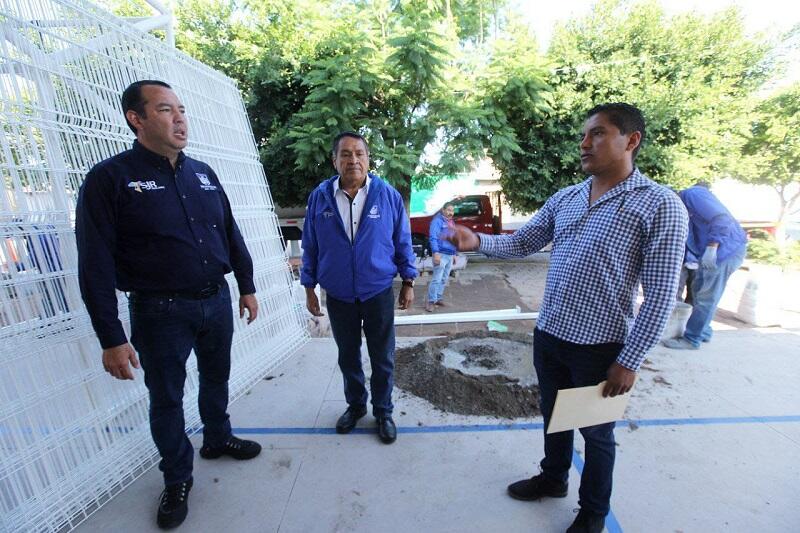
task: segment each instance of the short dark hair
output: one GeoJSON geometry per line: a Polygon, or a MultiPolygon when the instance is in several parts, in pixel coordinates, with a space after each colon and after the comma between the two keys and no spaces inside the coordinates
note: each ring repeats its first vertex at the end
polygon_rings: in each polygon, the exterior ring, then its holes
{"type": "Polygon", "coordinates": [[[135,133],[137,133],[136,129],[128,119],[126,115],[129,110],[132,110],[141,116],[146,116],[144,107],[145,102],[142,96],[142,87],[149,85],[155,85],[167,88],[172,89],[170,85],[162,81],[156,80],[141,80],[132,83],[125,89],[121,97],[122,110],[129,128],[135,133]]]}
{"type": "Polygon", "coordinates": [[[367,154],[369,154],[369,147],[367,142],[365,138],[361,135],[355,132],[351,131],[343,131],[336,136],[333,141],[332,150],[332,156],[336,157],[338,150],[338,146],[341,139],[348,137],[358,139],[362,141],[367,151],[367,154]]]}
{"type": "Polygon", "coordinates": [[[639,144],[634,150],[632,154],[632,159],[634,161],[645,140],[645,120],[641,110],[634,106],[626,103],[606,103],[594,107],[587,112],[586,118],[588,119],[597,114],[603,113],[620,131],[623,134],[628,134],[636,131],[640,132],[641,137],[639,144]]]}
{"type": "Polygon", "coordinates": [[[441,209],[443,210],[447,208],[448,207],[454,207],[454,203],[452,201],[448,201],[444,203],[441,209]]]}

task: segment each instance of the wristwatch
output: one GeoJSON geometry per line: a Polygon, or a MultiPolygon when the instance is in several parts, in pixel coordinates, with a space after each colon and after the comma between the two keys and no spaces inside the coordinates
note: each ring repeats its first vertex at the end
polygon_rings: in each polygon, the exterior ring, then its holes
{"type": "Polygon", "coordinates": [[[412,279],[404,280],[406,279],[402,280],[402,286],[411,287],[413,288],[414,286],[414,279],[412,279]]]}

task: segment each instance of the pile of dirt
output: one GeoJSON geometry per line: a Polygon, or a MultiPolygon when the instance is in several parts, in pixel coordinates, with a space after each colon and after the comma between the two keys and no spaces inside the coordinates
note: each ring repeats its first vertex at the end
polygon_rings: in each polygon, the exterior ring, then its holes
{"type": "Polygon", "coordinates": [[[492,345],[492,339],[499,339],[504,345],[508,343],[521,344],[519,348],[532,354],[532,337],[523,334],[482,331],[469,331],[447,337],[432,339],[410,347],[400,349],[396,351],[395,380],[397,386],[430,402],[439,409],[454,413],[470,415],[487,415],[508,418],[530,418],[540,414],[538,386],[534,383],[522,385],[519,378],[509,376],[498,372],[506,363],[503,353],[492,345]],[[460,365],[465,369],[444,365],[445,352],[452,351],[452,346],[456,346],[462,358],[460,365]],[[481,373],[480,369],[486,369],[486,373],[481,373]]]}

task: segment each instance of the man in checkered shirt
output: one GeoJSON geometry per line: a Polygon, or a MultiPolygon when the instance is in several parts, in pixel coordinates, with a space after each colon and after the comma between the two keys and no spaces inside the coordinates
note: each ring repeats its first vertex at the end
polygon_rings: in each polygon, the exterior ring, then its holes
{"type": "MultiPolygon", "coordinates": [[[[638,108],[622,103],[599,105],[588,112],[580,148],[582,168],[590,177],[553,195],[528,223],[512,235],[479,235],[459,225],[450,239],[461,250],[476,250],[495,257],[526,257],[552,242],[553,246],[544,297],[534,335],[534,364],[538,378],[546,433],[558,389],[595,385],[606,379],[603,396],[625,394],[632,388],[636,374],[647,352],[656,344],[673,308],[687,234],[688,216],[678,195],[642,175],[633,163],[645,136],[644,118],[638,108]],[[634,305],[640,281],[645,299],[635,316],[634,305]]],[[[567,532],[602,531],[610,503],[615,452],[614,422],[579,429],[585,440],[585,463],[579,493],[580,512],[567,532]]],[[[544,435],[545,458],[541,461],[541,474],[509,485],[509,496],[523,500],[537,500],[543,497],[565,497],[573,450],[573,430],[544,435]]]]}

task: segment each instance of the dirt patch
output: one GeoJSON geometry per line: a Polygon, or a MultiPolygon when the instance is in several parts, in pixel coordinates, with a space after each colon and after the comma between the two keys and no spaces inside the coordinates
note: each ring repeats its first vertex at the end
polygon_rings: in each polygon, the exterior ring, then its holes
{"type": "Polygon", "coordinates": [[[400,349],[396,352],[395,381],[397,386],[430,402],[439,409],[454,413],[470,415],[488,415],[509,418],[529,418],[539,415],[539,393],[532,367],[532,336],[524,334],[481,331],[469,331],[442,338],[432,339],[410,347],[400,349]]]}
{"type": "Polygon", "coordinates": [[[465,357],[463,362],[464,366],[477,366],[488,369],[494,369],[500,366],[499,358],[501,355],[496,348],[486,345],[480,345],[468,346],[462,349],[461,352],[465,357]]]}

